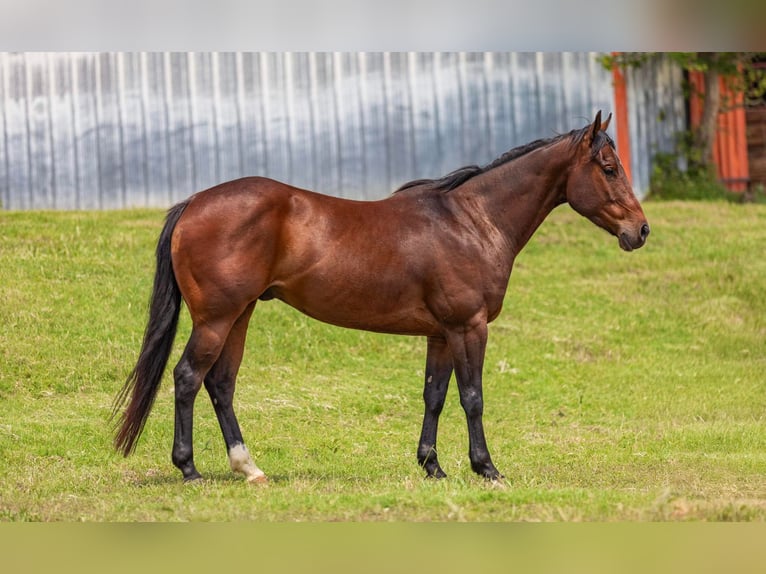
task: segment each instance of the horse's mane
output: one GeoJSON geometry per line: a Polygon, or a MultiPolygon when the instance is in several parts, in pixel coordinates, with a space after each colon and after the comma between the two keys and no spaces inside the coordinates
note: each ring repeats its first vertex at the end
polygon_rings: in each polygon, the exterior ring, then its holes
{"type": "MultiPolygon", "coordinates": [[[[570,145],[576,145],[582,141],[591,126],[590,125],[580,129],[573,130],[565,134],[560,134],[552,138],[539,139],[512,149],[485,166],[471,165],[462,167],[438,179],[419,179],[408,182],[396,189],[394,193],[418,186],[427,186],[434,190],[447,192],[455,189],[474,177],[519,158],[537,149],[552,145],[562,140],[571,138],[570,145]]],[[[605,132],[599,131],[592,146],[592,154],[597,154],[606,144],[615,147],[614,140],[605,132]]]]}

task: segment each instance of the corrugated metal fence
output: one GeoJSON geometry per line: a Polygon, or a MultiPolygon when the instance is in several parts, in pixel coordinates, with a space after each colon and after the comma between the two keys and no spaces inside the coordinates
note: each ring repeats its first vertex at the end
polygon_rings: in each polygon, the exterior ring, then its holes
{"type": "Polygon", "coordinates": [[[382,197],[402,183],[414,178],[437,177],[466,164],[488,162],[514,146],[585,125],[597,109],[613,110],[612,75],[602,68],[591,53],[0,53],[0,134],[0,201],[5,209],[106,209],[139,206],[167,206],[203,188],[245,175],[263,175],[333,195],[369,199],[382,197]]]}
{"type": "Polygon", "coordinates": [[[633,186],[642,197],[648,190],[652,166],[652,159],[657,152],[672,153],[676,148],[677,134],[687,129],[686,102],[683,87],[683,70],[667,58],[661,57],[649,61],[641,67],[625,70],[628,106],[633,186]]]}

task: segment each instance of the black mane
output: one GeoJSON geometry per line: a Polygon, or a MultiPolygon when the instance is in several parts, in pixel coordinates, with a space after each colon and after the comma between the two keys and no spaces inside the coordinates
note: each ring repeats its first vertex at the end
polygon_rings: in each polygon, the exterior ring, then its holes
{"type": "MultiPolygon", "coordinates": [[[[427,184],[433,190],[447,192],[453,190],[474,177],[525,155],[537,149],[548,146],[568,138],[572,139],[572,145],[580,143],[591,126],[587,126],[580,129],[573,130],[568,133],[545,139],[539,139],[512,149],[485,166],[471,165],[462,167],[438,179],[417,179],[404,184],[393,192],[396,193],[411,188],[427,184]]],[[[592,149],[594,156],[605,144],[615,148],[614,142],[610,136],[600,130],[593,144],[592,149]]]]}

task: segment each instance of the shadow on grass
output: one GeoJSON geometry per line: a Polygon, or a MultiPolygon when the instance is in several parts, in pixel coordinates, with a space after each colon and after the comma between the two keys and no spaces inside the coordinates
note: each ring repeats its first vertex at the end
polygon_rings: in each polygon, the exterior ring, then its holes
{"type": "Polygon", "coordinates": [[[303,470],[291,473],[267,474],[268,483],[264,485],[249,484],[243,475],[231,472],[221,471],[202,472],[202,478],[195,480],[184,482],[180,473],[169,471],[157,472],[149,471],[143,476],[133,471],[125,474],[123,480],[133,486],[142,487],[176,485],[180,484],[191,487],[201,487],[215,484],[220,485],[242,485],[252,488],[267,486],[284,486],[292,484],[304,485],[309,484],[324,485],[341,484],[345,487],[366,486],[373,482],[384,480],[390,483],[420,481],[438,483],[419,475],[415,476],[410,474],[374,479],[374,477],[335,471],[331,472],[324,472],[320,470],[303,470]]]}

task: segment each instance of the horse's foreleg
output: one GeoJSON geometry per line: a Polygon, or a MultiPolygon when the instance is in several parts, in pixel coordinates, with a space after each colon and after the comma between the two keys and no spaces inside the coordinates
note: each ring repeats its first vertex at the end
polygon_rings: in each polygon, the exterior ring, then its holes
{"type": "Polygon", "coordinates": [[[228,334],[229,324],[218,329],[207,326],[195,326],[180,360],[174,370],[175,396],[175,421],[172,460],[175,466],[183,473],[184,482],[202,478],[193,463],[193,409],[196,396],[207,373],[218,357],[228,334]]]}
{"type": "Polygon", "coordinates": [[[438,420],[444,404],[449,382],[452,372],[452,359],[446,341],[440,338],[429,338],[428,342],[425,375],[425,382],[423,396],[425,404],[425,410],[421,435],[417,452],[418,463],[426,470],[427,477],[442,478],[446,476],[440,466],[437,458],[436,443],[438,424],[438,420]]]}
{"type": "Polygon", "coordinates": [[[492,463],[486,442],[482,419],[483,411],[482,374],[487,338],[487,325],[485,319],[478,319],[460,329],[449,331],[448,336],[448,344],[451,352],[462,406],[466,414],[469,438],[469,456],[474,472],[489,479],[495,480],[503,477],[492,463]]]}
{"type": "Polygon", "coordinates": [[[238,370],[242,360],[248,323],[255,304],[253,302],[237,320],[231,330],[219,358],[206,377],[204,383],[210,397],[221,428],[232,470],[244,474],[250,483],[266,483],[266,476],[254,463],[245,445],[233,407],[233,398],[238,370]]]}

